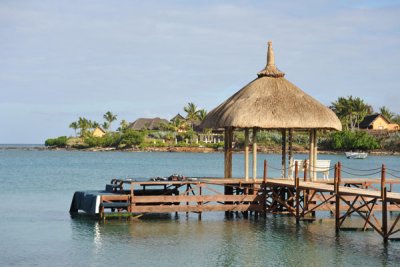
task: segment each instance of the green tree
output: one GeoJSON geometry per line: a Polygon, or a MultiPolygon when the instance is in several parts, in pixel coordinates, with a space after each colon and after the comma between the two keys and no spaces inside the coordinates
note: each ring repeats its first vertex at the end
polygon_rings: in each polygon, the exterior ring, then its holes
{"type": "Polygon", "coordinates": [[[204,109],[200,109],[199,111],[198,109],[196,116],[197,114],[197,118],[199,121],[203,121],[207,114],[207,111],[204,109]]]}
{"type": "Polygon", "coordinates": [[[123,132],[128,128],[129,124],[126,120],[123,119],[122,121],[121,119],[120,126],[117,130],[117,131],[122,132],[123,132]]]}
{"type": "Polygon", "coordinates": [[[107,131],[109,129],[110,125],[108,122],[104,122],[102,125],[102,128],[107,131]]]}
{"type": "Polygon", "coordinates": [[[103,116],[103,117],[109,125],[109,128],[107,129],[111,129],[111,125],[113,121],[117,120],[117,115],[115,115],[109,111],[107,111],[103,116]]]}
{"type": "Polygon", "coordinates": [[[184,107],[184,111],[188,114],[186,116],[187,122],[188,120],[190,124],[193,125],[193,122],[198,120],[198,112],[197,107],[194,103],[190,102],[187,106],[184,107]]]}
{"type": "Polygon", "coordinates": [[[87,135],[88,132],[91,127],[91,121],[83,117],[79,117],[78,122],[78,127],[80,130],[80,136],[84,136],[87,135]]]}
{"type": "Polygon", "coordinates": [[[131,130],[132,129],[127,129],[122,135],[120,140],[119,145],[124,146],[131,147],[129,146],[137,145],[141,144],[144,140],[144,133],[142,132],[131,130]]]}
{"type": "Polygon", "coordinates": [[[346,98],[340,96],[336,101],[332,102],[331,109],[334,111],[341,121],[344,129],[349,130],[347,129],[354,130],[355,128],[359,128],[359,125],[366,115],[371,114],[373,111],[372,107],[364,102],[361,98],[357,97],[353,98],[353,96],[350,96],[346,98]]]}
{"type": "Polygon", "coordinates": [[[75,133],[75,138],[77,135],[77,130],[79,127],[78,122],[73,122],[69,125],[70,126],[68,127],[73,129],[75,133]]]}
{"type": "Polygon", "coordinates": [[[400,115],[395,115],[393,119],[392,120],[393,124],[394,123],[400,124],[400,115]]]}
{"type": "Polygon", "coordinates": [[[391,122],[395,118],[396,114],[390,111],[386,106],[383,106],[379,108],[380,114],[384,116],[385,118],[391,122]]]}

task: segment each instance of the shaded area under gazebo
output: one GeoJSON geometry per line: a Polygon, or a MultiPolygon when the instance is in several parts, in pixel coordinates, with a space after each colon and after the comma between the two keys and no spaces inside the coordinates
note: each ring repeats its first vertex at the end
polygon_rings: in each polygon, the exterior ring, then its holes
{"type": "Polygon", "coordinates": [[[309,132],[310,142],[308,165],[309,176],[312,180],[316,180],[317,146],[317,130],[342,130],[342,125],[334,112],[304,92],[296,86],[284,78],[285,74],[275,66],[275,60],[271,42],[268,42],[267,59],[267,66],[258,73],[258,77],[245,86],[210,112],[201,124],[202,128],[225,128],[225,143],[224,178],[232,178],[233,131],[244,130],[245,139],[244,146],[244,177],[247,182],[249,178],[249,160],[250,130],[252,134],[252,179],[257,180],[257,133],[261,130],[279,130],[282,135],[282,178],[288,178],[287,154],[290,163],[293,158],[292,140],[294,131],[309,132]]]}

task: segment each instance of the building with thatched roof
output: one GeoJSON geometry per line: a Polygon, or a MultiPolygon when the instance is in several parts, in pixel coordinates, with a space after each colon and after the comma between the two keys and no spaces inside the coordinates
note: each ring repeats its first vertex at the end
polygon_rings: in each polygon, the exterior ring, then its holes
{"type": "Polygon", "coordinates": [[[183,121],[187,120],[181,115],[180,114],[179,112],[178,114],[174,116],[174,117],[170,119],[170,122],[183,121]]]}
{"type": "Polygon", "coordinates": [[[128,126],[128,129],[137,130],[137,131],[142,130],[160,130],[160,126],[169,124],[169,121],[165,119],[162,119],[158,117],[154,118],[140,118],[135,121],[128,126]]]}
{"type": "Polygon", "coordinates": [[[385,117],[381,114],[373,114],[371,115],[365,116],[363,120],[359,125],[360,130],[361,129],[378,130],[390,130],[388,131],[395,130],[399,130],[399,125],[394,123],[392,123],[385,117]]]}
{"type": "Polygon", "coordinates": [[[201,126],[204,128],[225,128],[225,177],[232,178],[232,147],[233,131],[241,129],[245,131],[245,178],[248,179],[248,165],[249,131],[252,130],[253,138],[253,179],[257,177],[256,171],[257,167],[256,162],[257,148],[256,137],[258,129],[267,129],[280,130],[282,134],[282,176],[286,177],[286,165],[287,141],[286,136],[289,135],[289,160],[292,156],[291,145],[293,130],[310,131],[310,169],[315,179],[315,170],[311,169],[316,165],[317,151],[317,130],[341,130],[342,126],[340,121],[332,110],[322,104],[303,91],[295,85],[284,78],[285,74],[275,66],[275,60],[271,42],[269,42],[267,53],[267,64],[264,69],[259,72],[256,79],[252,81],[208,113],[201,126]]]}

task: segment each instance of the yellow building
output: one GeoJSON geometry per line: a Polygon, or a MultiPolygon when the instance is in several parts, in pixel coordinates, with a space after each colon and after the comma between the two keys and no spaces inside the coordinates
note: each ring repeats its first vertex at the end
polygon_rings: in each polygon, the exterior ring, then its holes
{"type": "Polygon", "coordinates": [[[397,124],[392,123],[383,116],[380,114],[372,114],[374,115],[369,115],[365,117],[363,121],[359,124],[360,129],[379,130],[399,130],[399,125],[397,124]]]}
{"type": "Polygon", "coordinates": [[[100,127],[96,127],[93,132],[92,135],[92,136],[97,137],[102,137],[107,133],[100,127]]]}

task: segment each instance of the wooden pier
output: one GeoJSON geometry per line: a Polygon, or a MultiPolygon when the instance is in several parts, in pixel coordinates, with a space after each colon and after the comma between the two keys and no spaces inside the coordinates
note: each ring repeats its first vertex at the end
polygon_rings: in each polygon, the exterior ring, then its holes
{"type": "Polygon", "coordinates": [[[334,178],[327,181],[309,181],[306,175],[300,180],[296,166],[295,179],[268,178],[265,170],[263,179],[254,179],[250,180],[234,178],[189,178],[183,181],[138,181],[122,179],[113,179],[107,187],[110,194],[100,195],[99,210],[98,216],[103,219],[116,212],[131,215],[151,213],[197,213],[200,219],[203,212],[221,211],[230,216],[234,213],[241,213],[244,219],[251,214],[255,216],[264,216],[268,213],[274,213],[287,214],[295,217],[297,223],[304,220],[311,221],[315,220],[317,212],[329,212],[335,219],[337,231],[346,228],[343,223],[352,215],[359,215],[363,222],[358,228],[364,230],[372,228],[383,237],[384,241],[395,239],[394,235],[400,231],[400,193],[392,191],[394,184],[400,184],[400,179],[386,179],[386,168],[382,166],[380,179],[357,178],[353,179],[341,177],[342,172],[340,163],[334,166],[335,173],[334,178]]]}

